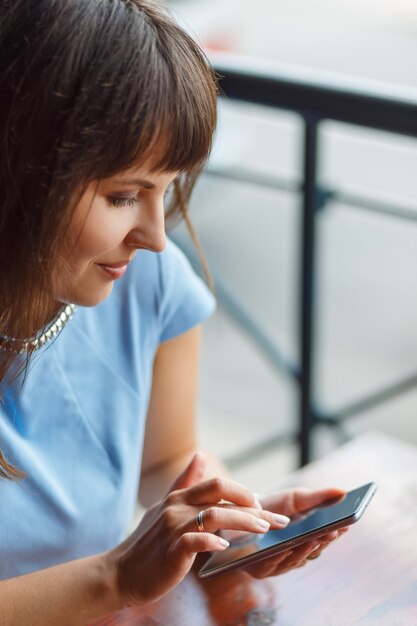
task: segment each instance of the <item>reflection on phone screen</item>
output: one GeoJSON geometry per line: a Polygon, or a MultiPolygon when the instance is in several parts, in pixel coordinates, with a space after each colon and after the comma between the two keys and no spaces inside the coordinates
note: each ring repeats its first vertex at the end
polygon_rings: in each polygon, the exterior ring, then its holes
{"type": "Polygon", "coordinates": [[[345,517],[351,514],[353,502],[357,497],[357,492],[353,492],[325,502],[319,506],[300,513],[293,517],[287,527],[258,534],[235,531],[224,532],[223,535],[230,541],[230,545],[224,552],[216,553],[213,558],[216,566],[223,564],[278,545],[309,533],[345,517]]]}
{"type": "MultiPolygon", "coordinates": [[[[329,500],[314,508],[292,517],[291,521],[286,528],[278,530],[271,530],[264,534],[249,533],[238,531],[227,532],[222,533],[230,542],[230,546],[226,550],[213,553],[199,574],[208,576],[213,572],[225,565],[233,566],[244,558],[255,553],[266,551],[264,558],[282,550],[288,549],[295,543],[299,544],[313,536],[319,536],[328,532],[329,528],[342,526],[357,521],[375,492],[376,487],[374,483],[369,483],[335,499],[329,500]]],[[[263,554],[258,556],[263,559],[263,554]]]]}

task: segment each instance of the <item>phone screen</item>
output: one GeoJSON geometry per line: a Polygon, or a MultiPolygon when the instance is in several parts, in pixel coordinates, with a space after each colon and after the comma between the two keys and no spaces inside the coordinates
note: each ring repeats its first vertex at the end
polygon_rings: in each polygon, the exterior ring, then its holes
{"type": "Polygon", "coordinates": [[[273,553],[279,552],[279,548],[285,549],[285,544],[305,536],[307,542],[309,535],[321,529],[325,532],[327,527],[340,523],[342,527],[345,520],[350,524],[358,519],[375,491],[375,483],[370,483],[347,493],[342,497],[335,500],[328,501],[317,507],[299,515],[290,522],[286,528],[278,530],[272,530],[264,534],[240,533],[230,540],[230,545],[225,551],[213,553],[200,572],[201,575],[219,567],[242,560],[246,557],[255,555],[269,549],[274,548],[273,553]]]}

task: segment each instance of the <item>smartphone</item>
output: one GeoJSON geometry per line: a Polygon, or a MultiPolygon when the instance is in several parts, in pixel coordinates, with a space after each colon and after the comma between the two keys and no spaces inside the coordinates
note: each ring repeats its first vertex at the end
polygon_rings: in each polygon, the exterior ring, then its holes
{"type": "Polygon", "coordinates": [[[264,534],[244,533],[235,533],[235,537],[231,539],[230,545],[226,550],[219,552],[213,552],[199,572],[199,576],[206,579],[211,578],[221,573],[248,566],[300,545],[326,533],[352,524],[358,521],[372,498],[376,490],[376,483],[369,483],[347,493],[342,497],[324,502],[316,508],[304,512],[293,518],[286,528],[278,530],[271,530],[264,534]]]}

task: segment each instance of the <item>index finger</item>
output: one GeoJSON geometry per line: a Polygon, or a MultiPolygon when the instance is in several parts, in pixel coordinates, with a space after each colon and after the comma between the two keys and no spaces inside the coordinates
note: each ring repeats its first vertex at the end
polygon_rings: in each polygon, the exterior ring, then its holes
{"type": "Polygon", "coordinates": [[[197,506],[215,504],[221,500],[225,500],[241,506],[256,508],[256,498],[253,492],[239,483],[228,478],[216,477],[199,483],[183,491],[186,503],[197,506]]]}

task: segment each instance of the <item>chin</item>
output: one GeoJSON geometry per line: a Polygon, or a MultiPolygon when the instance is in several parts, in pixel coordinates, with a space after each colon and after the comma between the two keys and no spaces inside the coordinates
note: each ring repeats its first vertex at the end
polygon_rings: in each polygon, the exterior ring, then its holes
{"type": "Polygon", "coordinates": [[[73,294],[73,297],[68,299],[68,301],[79,306],[88,307],[93,307],[99,304],[107,298],[111,293],[113,288],[113,284],[110,284],[104,289],[93,291],[86,293],[81,293],[73,294]]]}

